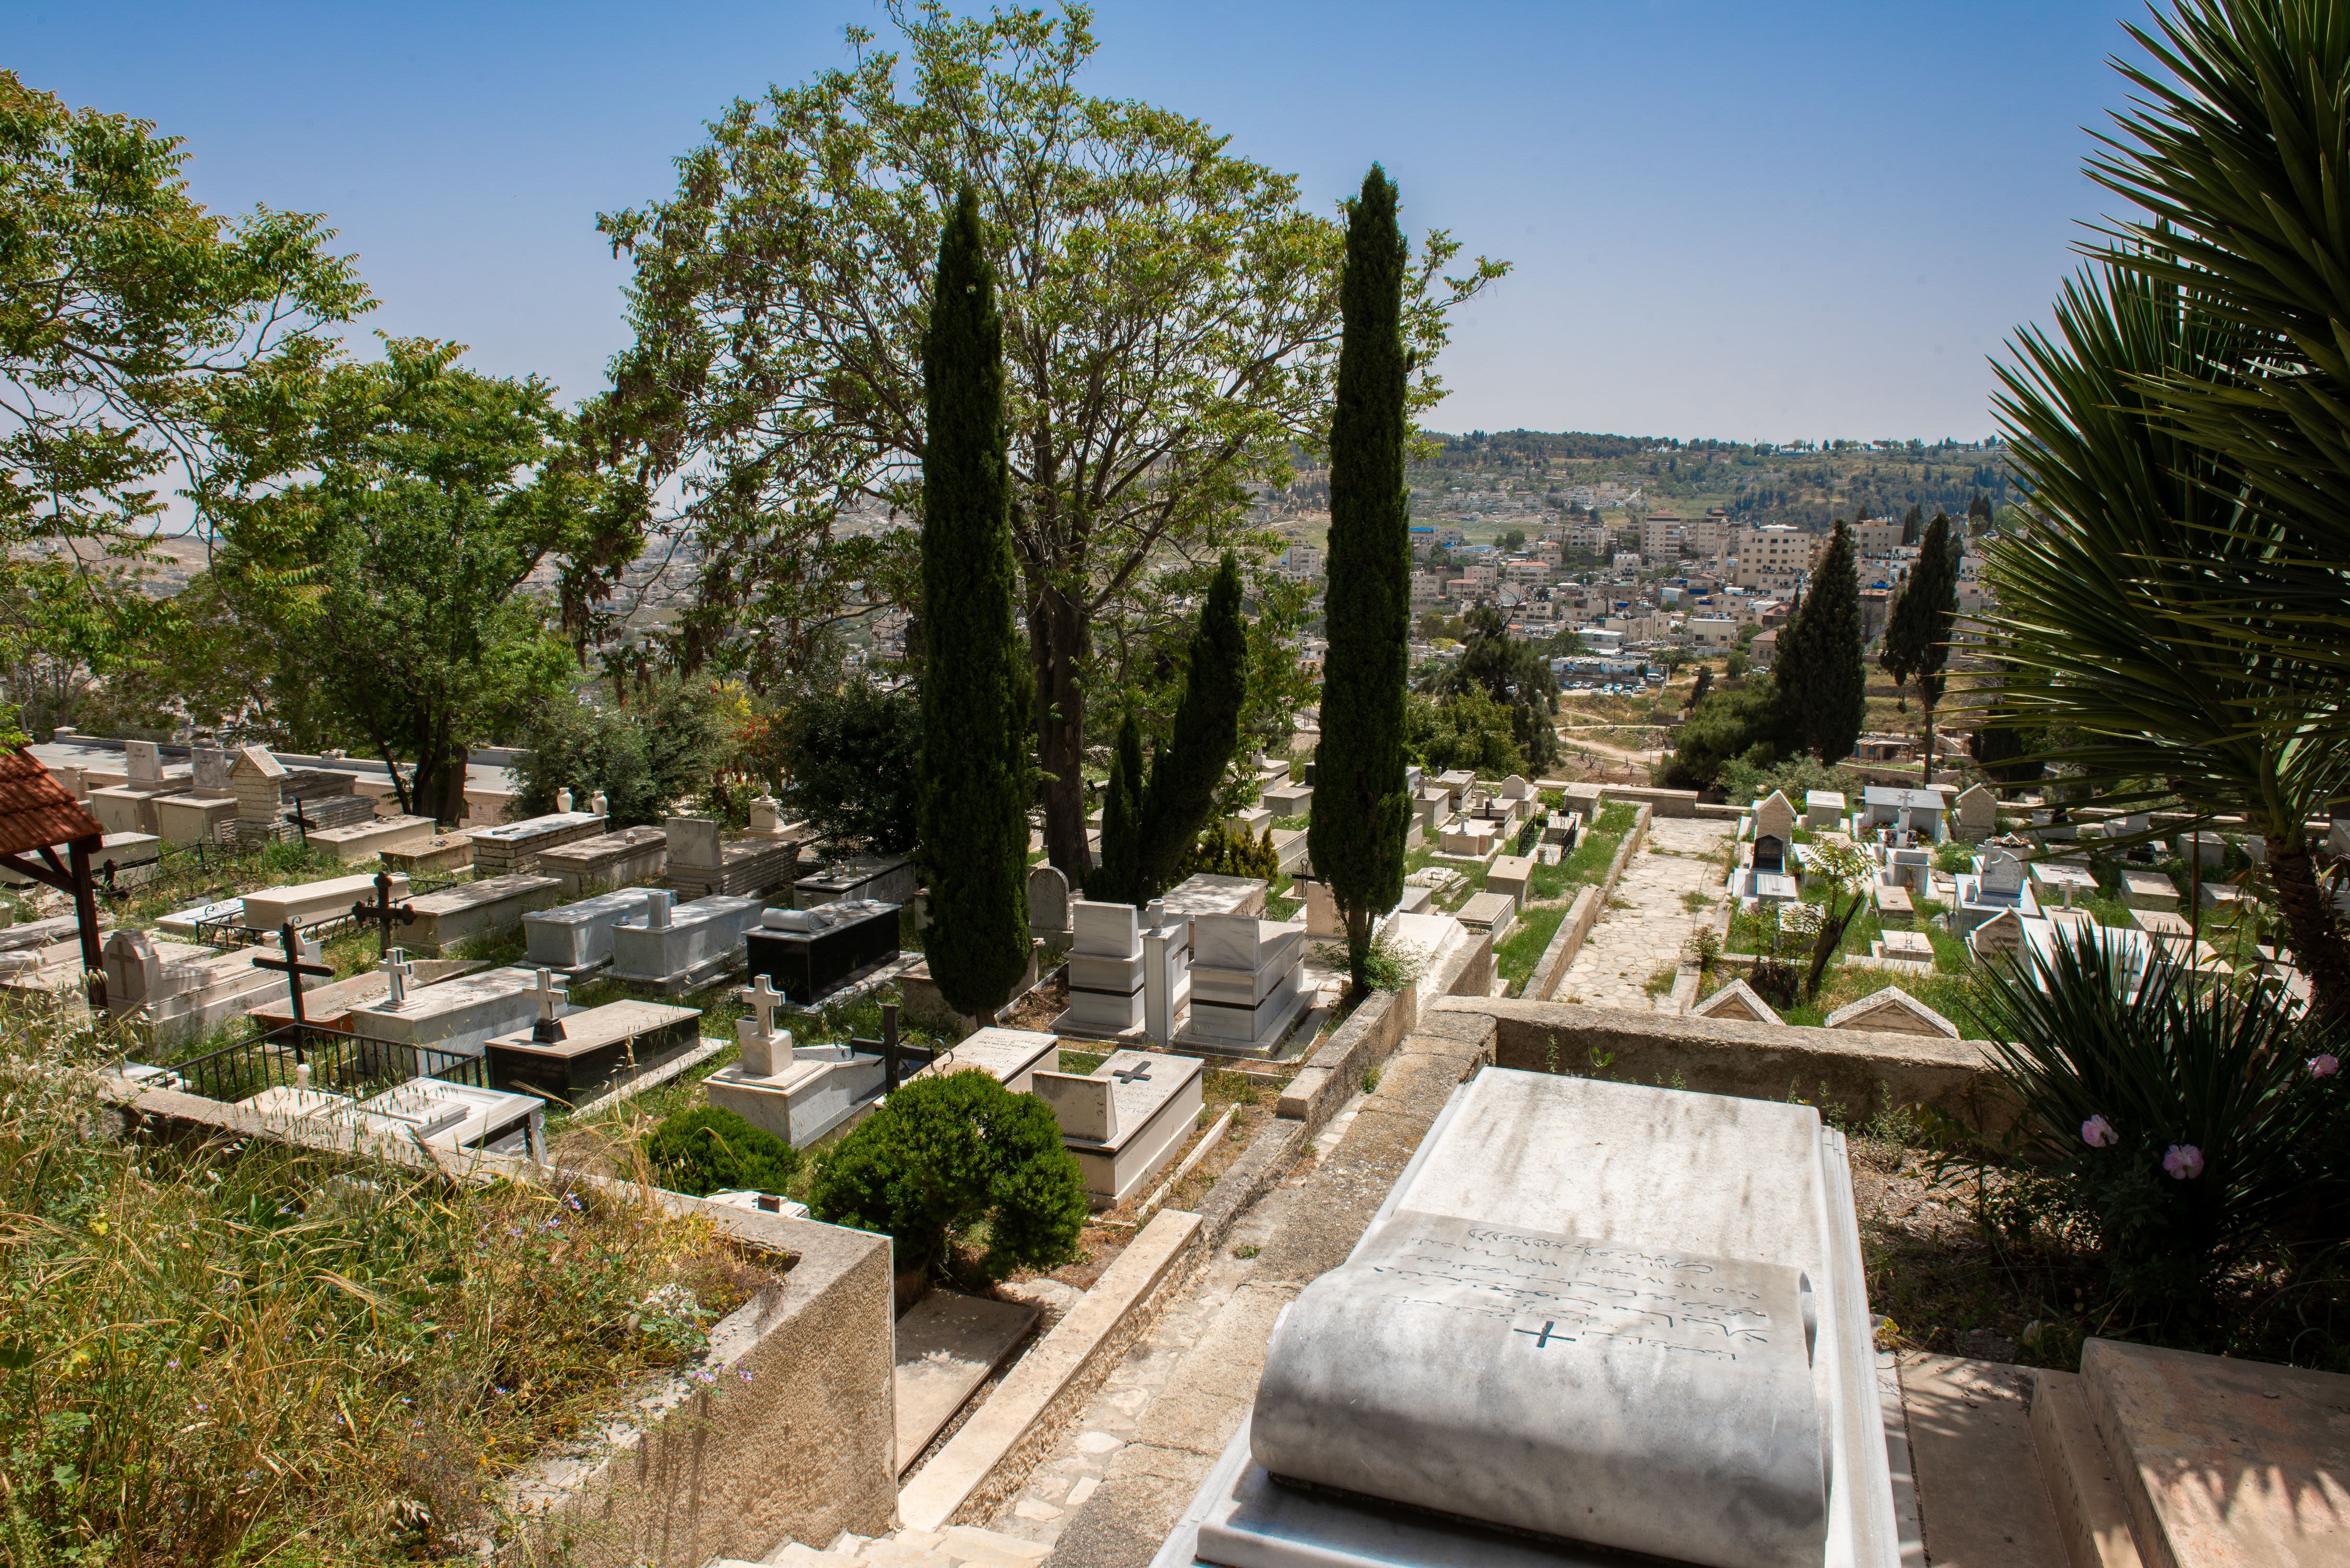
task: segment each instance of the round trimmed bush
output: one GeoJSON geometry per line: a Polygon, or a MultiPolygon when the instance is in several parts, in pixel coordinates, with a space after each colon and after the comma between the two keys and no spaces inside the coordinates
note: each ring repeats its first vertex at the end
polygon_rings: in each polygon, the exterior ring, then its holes
{"type": "Polygon", "coordinates": [[[891,1235],[899,1268],[942,1272],[957,1237],[985,1237],[979,1269],[988,1280],[1001,1279],[1019,1266],[1045,1271],[1074,1260],[1088,1207],[1082,1176],[1050,1109],[1032,1095],[1014,1095],[984,1073],[961,1070],[906,1083],[820,1160],[808,1199],[816,1219],[891,1235]]]}
{"type": "Polygon", "coordinates": [[[659,1183],[671,1190],[702,1198],[716,1191],[743,1189],[780,1195],[799,1168],[801,1155],[787,1143],[752,1125],[736,1112],[705,1106],[671,1116],[647,1134],[642,1146],[659,1183]]]}

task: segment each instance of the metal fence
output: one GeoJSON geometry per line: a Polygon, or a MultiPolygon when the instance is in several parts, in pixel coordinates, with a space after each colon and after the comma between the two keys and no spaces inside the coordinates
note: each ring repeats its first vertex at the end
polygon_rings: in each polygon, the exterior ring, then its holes
{"type": "Polygon", "coordinates": [[[339,1032],[306,1024],[291,1024],[166,1068],[187,1091],[222,1103],[238,1103],[273,1087],[307,1084],[311,1089],[363,1098],[421,1076],[482,1088],[489,1087],[485,1056],[339,1032]]]}

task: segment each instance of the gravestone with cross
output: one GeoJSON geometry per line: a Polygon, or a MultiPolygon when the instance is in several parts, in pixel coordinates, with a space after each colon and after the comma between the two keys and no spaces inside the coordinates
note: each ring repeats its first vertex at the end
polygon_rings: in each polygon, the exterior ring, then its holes
{"type": "Polygon", "coordinates": [[[297,925],[289,919],[282,926],[279,936],[283,955],[282,959],[255,958],[253,967],[286,973],[288,979],[290,1012],[297,1030],[307,1025],[302,980],[306,977],[332,978],[333,967],[315,961],[317,950],[301,938],[297,925]]]}
{"type": "Polygon", "coordinates": [[[549,970],[542,968],[538,971],[534,995],[538,1010],[538,1016],[533,1026],[532,1038],[537,1044],[552,1044],[566,1039],[566,1030],[560,1019],[567,1002],[567,985],[549,970]]]}
{"type": "Polygon", "coordinates": [[[384,953],[377,967],[386,975],[389,988],[385,1007],[397,1009],[404,1005],[408,999],[408,985],[414,970],[403,949],[391,948],[384,953]]]}
{"type": "Polygon", "coordinates": [[[753,1009],[753,1015],[736,1019],[741,1070],[745,1076],[763,1078],[774,1076],[779,1066],[791,1062],[795,1038],[788,1031],[778,1034],[773,1026],[775,1011],[788,1000],[784,993],[775,990],[767,975],[758,975],[755,985],[738,992],[739,998],[753,1009]]]}

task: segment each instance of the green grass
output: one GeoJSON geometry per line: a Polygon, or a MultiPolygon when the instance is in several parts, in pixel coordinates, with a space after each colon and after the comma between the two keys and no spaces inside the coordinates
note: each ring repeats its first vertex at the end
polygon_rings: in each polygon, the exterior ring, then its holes
{"type": "Polygon", "coordinates": [[[1508,982],[1511,995],[1520,995],[1567,912],[1567,905],[1536,905],[1523,915],[1513,931],[1495,949],[1496,973],[1508,982]]]}
{"type": "Polygon", "coordinates": [[[68,1042],[32,1025],[0,1045],[0,1222],[13,1238],[0,1357],[0,1483],[8,1497],[12,1563],[375,1563],[472,1555],[465,1532],[496,1528],[494,1508],[503,1477],[550,1441],[577,1436],[627,1408],[632,1381],[698,1356],[709,1326],[765,1279],[723,1251],[706,1224],[593,1189],[460,1186],[399,1168],[255,1141],[229,1145],[86,1137],[91,1090],[68,1042]]]}

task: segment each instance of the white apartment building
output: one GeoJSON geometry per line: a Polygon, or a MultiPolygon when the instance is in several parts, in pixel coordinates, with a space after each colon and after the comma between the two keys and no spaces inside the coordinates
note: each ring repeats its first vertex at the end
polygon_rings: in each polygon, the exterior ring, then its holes
{"type": "Polygon", "coordinates": [[[1900,520],[1892,518],[1876,518],[1859,522],[1853,525],[1852,530],[1856,553],[1863,558],[1890,558],[1900,545],[1904,526],[1900,520]]]}
{"type": "Polygon", "coordinates": [[[1606,547],[1608,541],[1608,528],[1605,524],[1596,520],[1571,522],[1565,530],[1565,544],[1570,547],[1581,550],[1598,551],[1606,547]]]}
{"type": "Polygon", "coordinates": [[[1466,582],[1472,587],[1491,590],[1496,584],[1496,568],[1488,562],[1478,562],[1466,566],[1463,576],[1466,582]]]}
{"type": "Polygon", "coordinates": [[[1552,567],[1548,563],[1536,560],[1509,560],[1503,563],[1501,568],[1502,581],[1512,584],[1531,587],[1546,585],[1552,580],[1552,567]]]}
{"type": "Polygon", "coordinates": [[[1323,576],[1324,554],[1320,548],[1307,544],[1291,544],[1283,556],[1279,569],[1282,576],[1288,578],[1310,580],[1323,576]]]}
{"type": "Polygon", "coordinates": [[[1692,617],[1684,624],[1693,645],[1700,649],[1717,649],[1735,647],[1741,624],[1733,618],[1723,617],[1692,617]]]}
{"type": "Polygon", "coordinates": [[[1636,574],[1642,564],[1640,555],[1635,552],[1617,552],[1613,557],[1613,569],[1616,573],[1627,575],[1636,574]]]}
{"type": "Polygon", "coordinates": [[[1742,527],[1738,537],[1736,582],[1742,587],[1782,591],[1792,587],[1814,567],[1819,538],[1785,524],[1742,527]]]}
{"type": "Polygon", "coordinates": [[[1649,565],[1666,564],[1679,559],[1679,545],[1685,533],[1684,522],[1678,514],[1667,512],[1656,512],[1648,514],[1641,524],[1641,555],[1649,565]]]}
{"type": "Polygon", "coordinates": [[[1418,572],[1413,575],[1411,589],[1411,605],[1416,608],[1432,606],[1444,597],[1444,578],[1441,573],[1429,572],[1418,572]]]}

